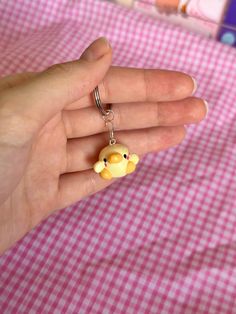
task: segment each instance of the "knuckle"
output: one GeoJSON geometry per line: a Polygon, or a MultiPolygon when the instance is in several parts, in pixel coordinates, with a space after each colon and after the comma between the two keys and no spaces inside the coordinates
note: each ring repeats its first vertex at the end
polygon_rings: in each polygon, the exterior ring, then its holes
{"type": "Polygon", "coordinates": [[[88,174],[88,178],[86,184],[84,186],[84,194],[87,196],[94,194],[96,191],[97,193],[97,185],[96,176],[98,175],[93,172],[92,172],[88,174]]]}
{"type": "Polygon", "coordinates": [[[73,88],[71,82],[72,77],[73,79],[73,64],[71,63],[60,63],[62,64],[57,64],[53,65],[47,69],[42,73],[42,75],[46,75],[48,83],[48,89],[54,89],[55,87],[55,81],[60,81],[64,89],[67,93],[67,99],[72,99],[76,96],[74,95],[76,91],[73,88]]]}
{"type": "Polygon", "coordinates": [[[65,63],[60,63],[62,64],[55,64],[50,67],[49,68],[45,70],[45,73],[50,75],[51,74],[68,74],[66,73],[70,72],[70,67],[69,65],[65,63]]]}
{"type": "Polygon", "coordinates": [[[107,102],[110,98],[111,100],[110,95],[109,89],[108,85],[108,82],[104,79],[99,85],[99,90],[102,103],[103,102],[107,102]]]}
{"type": "Polygon", "coordinates": [[[145,69],[142,70],[143,76],[143,83],[144,97],[146,101],[149,101],[150,99],[149,95],[150,95],[149,91],[150,85],[150,76],[149,78],[150,71],[145,69]]]}
{"type": "Polygon", "coordinates": [[[71,123],[71,120],[69,116],[67,116],[71,113],[65,110],[62,113],[62,120],[64,125],[65,131],[67,135],[68,138],[71,138],[73,133],[73,123],[71,123]]]}
{"type": "Polygon", "coordinates": [[[156,102],[155,105],[156,115],[156,119],[157,125],[159,125],[161,120],[160,113],[160,106],[158,102],[156,102]]]}
{"type": "Polygon", "coordinates": [[[114,115],[115,117],[114,122],[116,129],[120,129],[122,125],[122,115],[120,106],[118,105],[114,106],[114,104],[112,110],[114,111],[114,115]]]}
{"type": "Polygon", "coordinates": [[[186,135],[186,131],[187,132],[185,127],[179,127],[178,132],[178,143],[181,143],[184,139],[186,135]]]}

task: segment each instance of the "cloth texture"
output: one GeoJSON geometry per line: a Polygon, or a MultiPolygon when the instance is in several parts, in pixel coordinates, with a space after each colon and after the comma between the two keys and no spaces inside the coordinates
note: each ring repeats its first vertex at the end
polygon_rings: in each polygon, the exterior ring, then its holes
{"type": "Polygon", "coordinates": [[[51,216],[28,234],[0,257],[0,313],[151,313],[173,314],[198,313],[236,313],[236,70],[236,50],[135,11],[107,2],[95,0],[43,0],[37,1],[9,0],[0,2],[0,76],[18,72],[42,70],[53,64],[78,59],[86,46],[99,36],[106,36],[113,46],[113,65],[147,68],[160,68],[184,71],[194,76],[198,82],[198,91],[196,95],[208,100],[210,109],[207,119],[199,125],[187,127],[187,137],[180,146],[162,152],[148,154],[139,164],[136,172],[117,181],[108,188],[73,205],[51,216]]]}

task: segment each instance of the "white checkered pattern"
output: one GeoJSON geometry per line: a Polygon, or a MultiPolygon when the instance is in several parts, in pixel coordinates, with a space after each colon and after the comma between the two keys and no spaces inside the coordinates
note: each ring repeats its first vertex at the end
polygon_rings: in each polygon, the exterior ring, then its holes
{"type": "Polygon", "coordinates": [[[188,127],[188,138],[179,146],[167,151],[146,156],[135,173],[118,181],[105,190],[55,214],[27,235],[1,257],[0,290],[1,313],[129,313],[195,314],[200,313],[236,313],[236,98],[236,50],[192,34],[134,11],[109,3],[96,0],[63,0],[17,1],[10,0],[0,2],[0,75],[18,72],[40,70],[52,64],[78,58],[85,47],[93,40],[102,35],[110,39],[114,52],[114,64],[125,66],[174,69],[184,71],[196,77],[199,85],[198,95],[208,100],[210,105],[209,117],[200,125],[188,127]]]}

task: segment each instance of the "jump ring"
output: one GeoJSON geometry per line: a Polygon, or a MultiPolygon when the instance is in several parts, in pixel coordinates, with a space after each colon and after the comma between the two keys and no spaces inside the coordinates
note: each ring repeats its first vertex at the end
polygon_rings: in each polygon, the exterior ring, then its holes
{"type": "Polygon", "coordinates": [[[102,115],[102,116],[106,116],[110,113],[107,111],[111,110],[110,107],[111,105],[108,104],[109,109],[104,109],[103,104],[102,104],[99,92],[98,86],[96,86],[94,90],[94,97],[95,103],[97,107],[102,115]]]}
{"type": "MultiPolygon", "coordinates": [[[[112,122],[114,119],[114,111],[112,109],[108,109],[107,111],[106,109],[106,115],[103,115],[103,118],[105,122],[112,122]]],[[[111,108],[111,105],[110,106],[111,108]]]]}

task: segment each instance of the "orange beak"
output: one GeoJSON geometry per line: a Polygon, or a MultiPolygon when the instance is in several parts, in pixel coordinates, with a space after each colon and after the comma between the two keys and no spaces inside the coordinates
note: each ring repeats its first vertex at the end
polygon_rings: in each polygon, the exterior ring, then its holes
{"type": "Polygon", "coordinates": [[[122,155],[119,153],[113,153],[109,155],[108,158],[108,162],[111,163],[119,163],[122,159],[122,155]]]}

